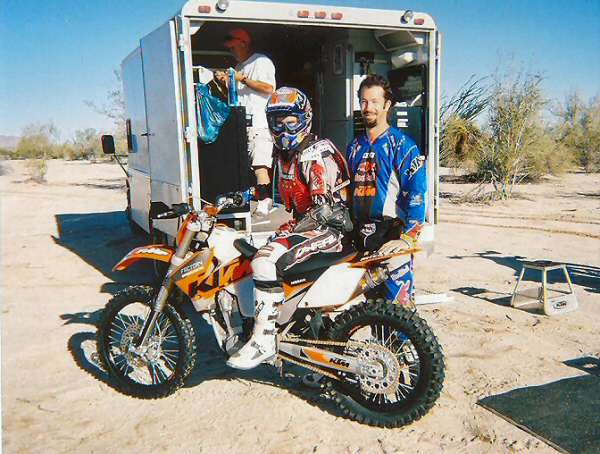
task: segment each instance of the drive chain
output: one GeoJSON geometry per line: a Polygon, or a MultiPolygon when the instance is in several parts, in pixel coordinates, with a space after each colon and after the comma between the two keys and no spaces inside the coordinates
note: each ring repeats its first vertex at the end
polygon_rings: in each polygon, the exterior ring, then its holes
{"type": "MultiPolygon", "coordinates": [[[[297,344],[305,343],[307,344],[346,347],[358,347],[365,345],[362,343],[350,341],[344,342],[321,340],[317,340],[298,338],[287,338],[287,337],[280,340],[280,342],[285,342],[297,344]]],[[[340,377],[322,368],[320,368],[310,363],[300,361],[291,357],[284,353],[279,353],[279,357],[283,360],[295,364],[333,379],[340,380],[340,377]]]]}
{"type": "Polygon", "coordinates": [[[364,343],[351,341],[342,342],[334,341],[321,340],[317,340],[298,338],[284,338],[279,341],[281,342],[285,342],[297,344],[304,343],[318,345],[327,345],[345,347],[357,347],[364,346],[364,343]]]}
{"type": "Polygon", "coordinates": [[[323,369],[315,366],[311,364],[296,360],[284,353],[279,353],[278,356],[283,360],[290,363],[298,365],[312,371],[323,375],[333,379],[339,380],[339,377],[334,374],[323,369]]]}

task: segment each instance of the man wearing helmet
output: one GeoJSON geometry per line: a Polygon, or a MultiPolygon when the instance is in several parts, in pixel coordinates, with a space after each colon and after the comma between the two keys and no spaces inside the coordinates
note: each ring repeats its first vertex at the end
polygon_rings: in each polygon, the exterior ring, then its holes
{"type": "Polygon", "coordinates": [[[292,212],[293,219],[281,227],[266,245],[260,248],[251,263],[256,291],[255,325],[252,337],[238,352],[231,356],[227,364],[238,369],[249,369],[276,356],[275,325],[279,313],[278,306],[284,302],[283,277],[287,274],[293,274],[297,265],[314,259],[335,258],[343,249],[342,239],[345,233],[353,228],[345,207],[346,189],[349,183],[348,172],[344,157],[328,139],[318,140],[311,134],[312,110],[308,99],[305,94],[294,88],[283,87],[275,91],[268,102],[266,111],[269,127],[275,146],[275,160],[278,167],[278,179],[279,191],[287,210],[292,212]]]}

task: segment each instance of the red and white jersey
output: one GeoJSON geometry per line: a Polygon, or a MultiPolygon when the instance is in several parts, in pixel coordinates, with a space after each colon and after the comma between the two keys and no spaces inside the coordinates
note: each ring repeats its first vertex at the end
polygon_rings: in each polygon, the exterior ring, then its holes
{"type": "Polygon", "coordinates": [[[343,156],[331,141],[326,139],[318,140],[307,138],[298,152],[294,153],[290,160],[286,160],[280,153],[277,157],[279,193],[287,210],[293,212],[295,218],[299,218],[312,208],[326,200],[332,202],[347,202],[347,187],[349,180],[346,161],[343,156]]]}

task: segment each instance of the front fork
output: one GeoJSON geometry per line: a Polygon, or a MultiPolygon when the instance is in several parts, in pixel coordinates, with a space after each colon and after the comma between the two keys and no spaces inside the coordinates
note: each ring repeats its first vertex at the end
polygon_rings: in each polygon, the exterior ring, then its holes
{"type": "Polygon", "coordinates": [[[183,261],[185,256],[189,250],[192,241],[197,231],[188,228],[185,233],[181,242],[172,258],[167,272],[163,280],[157,296],[153,301],[150,313],[145,322],[139,337],[136,343],[136,347],[145,346],[151,333],[153,332],[159,315],[162,311],[166,304],[174,284],[171,275],[172,271],[180,265],[183,261]]]}

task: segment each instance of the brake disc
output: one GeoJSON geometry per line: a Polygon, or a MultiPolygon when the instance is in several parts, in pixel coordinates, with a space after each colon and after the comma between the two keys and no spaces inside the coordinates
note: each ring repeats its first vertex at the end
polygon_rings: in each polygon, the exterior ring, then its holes
{"type": "Polygon", "coordinates": [[[399,384],[399,379],[401,370],[401,366],[396,356],[390,349],[378,344],[373,343],[365,345],[358,354],[357,358],[362,366],[362,374],[358,375],[359,384],[363,391],[374,394],[394,394],[399,384]]]}
{"type": "Polygon", "coordinates": [[[119,343],[119,347],[122,353],[125,357],[128,364],[137,366],[138,367],[143,366],[143,362],[140,356],[136,352],[131,349],[131,347],[141,328],[136,324],[132,324],[127,326],[123,332],[119,343]]]}

